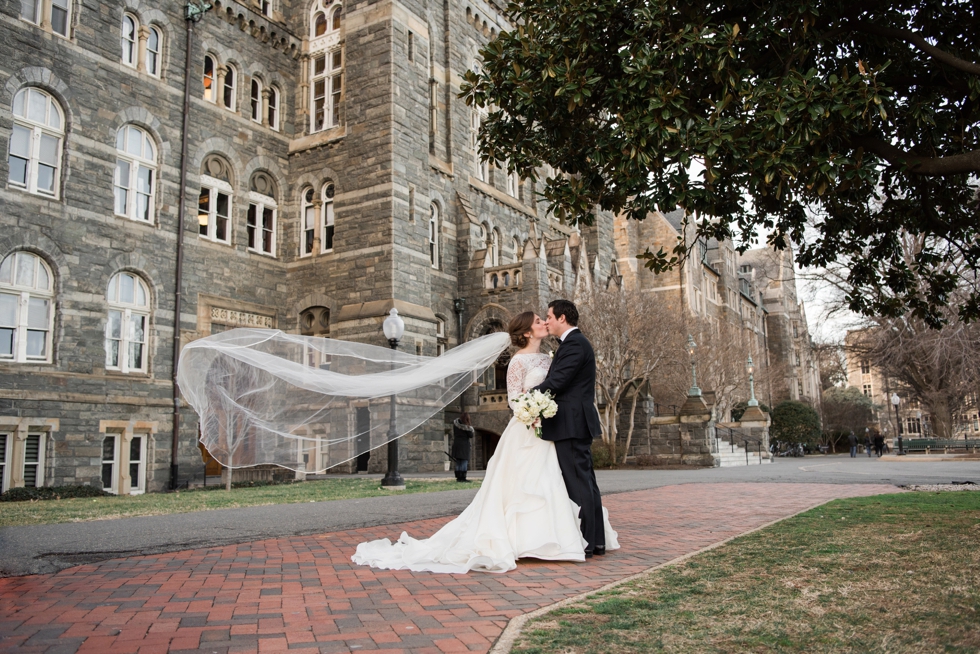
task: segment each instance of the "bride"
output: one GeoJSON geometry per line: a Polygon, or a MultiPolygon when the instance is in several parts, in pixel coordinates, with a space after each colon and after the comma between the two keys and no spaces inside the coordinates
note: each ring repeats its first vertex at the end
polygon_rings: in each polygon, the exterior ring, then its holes
{"type": "MultiPolygon", "coordinates": [[[[586,543],[579,528],[579,507],[568,498],[553,443],[536,438],[534,430],[512,417],[487,468],[484,481],[470,505],[463,512],[428,539],[418,540],[403,532],[396,544],[384,539],[359,544],[352,558],[353,563],[384,569],[403,569],[444,573],[465,573],[471,570],[501,573],[514,569],[518,558],[553,560],[584,561],[586,543]]],[[[518,348],[508,365],[507,388],[509,401],[544,381],[550,365],[550,357],[539,352],[541,342],[548,334],[545,322],[531,311],[516,316],[508,326],[512,344],[518,348]]],[[[618,549],[617,533],[610,527],[604,508],[604,522],[607,550],[618,549]]]]}

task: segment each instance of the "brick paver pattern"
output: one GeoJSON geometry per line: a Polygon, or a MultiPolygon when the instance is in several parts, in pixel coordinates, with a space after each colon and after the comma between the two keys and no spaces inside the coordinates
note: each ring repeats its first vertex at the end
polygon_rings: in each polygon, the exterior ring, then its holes
{"type": "Polygon", "coordinates": [[[450,519],[444,518],[311,536],[289,537],[214,548],[128,558],[81,566],[50,575],[0,579],[0,651],[129,653],[186,652],[359,652],[369,650],[418,653],[487,652],[511,618],[597,588],[831,499],[896,492],[895,486],[878,485],[763,484],[687,484],[604,497],[623,549],[579,563],[559,563],[525,560],[512,573],[454,575],[375,570],[351,564],[350,558],[358,542],[384,537],[397,538],[403,529],[416,536],[430,535],[450,519]]]}

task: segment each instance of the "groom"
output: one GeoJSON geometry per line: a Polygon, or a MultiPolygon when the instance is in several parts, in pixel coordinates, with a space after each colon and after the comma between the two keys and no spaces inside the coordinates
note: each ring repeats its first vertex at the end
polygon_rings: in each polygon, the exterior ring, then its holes
{"type": "Polygon", "coordinates": [[[546,378],[535,390],[550,391],[558,406],[557,414],[552,418],[542,420],[543,439],[554,442],[560,467],[569,497],[582,508],[580,513],[583,536],[587,542],[585,557],[605,554],[605,538],[601,499],[592,464],[591,441],[601,435],[600,421],[595,405],[596,366],[594,353],[590,343],[577,327],[579,315],[575,305],[571,301],[560,299],[549,303],[546,325],[550,334],[561,340],[546,378]]]}

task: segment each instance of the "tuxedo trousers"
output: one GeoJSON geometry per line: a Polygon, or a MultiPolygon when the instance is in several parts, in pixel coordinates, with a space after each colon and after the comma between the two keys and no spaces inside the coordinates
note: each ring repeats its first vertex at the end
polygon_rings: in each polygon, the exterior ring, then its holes
{"type": "Polygon", "coordinates": [[[596,547],[605,548],[605,536],[601,497],[592,464],[591,439],[565,439],[554,442],[558,460],[569,498],[580,507],[580,513],[582,533],[588,544],[586,550],[591,553],[596,547]]]}

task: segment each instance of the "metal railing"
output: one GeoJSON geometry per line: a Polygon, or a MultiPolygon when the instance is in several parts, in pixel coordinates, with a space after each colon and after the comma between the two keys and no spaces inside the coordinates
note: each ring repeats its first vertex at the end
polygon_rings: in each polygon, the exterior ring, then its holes
{"type": "Polygon", "coordinates": [[[731,451],[734,455],[736,443],[740,443],[745,452],[746,461],[746,465],[749,465],[750,446],[754,444],[759,462],[762,465],[762,460],[763,440],[745,433],[741,430],[728,427],[715,426],[716,440],[722,440],[723,436],[719,435],[727,432],[727,439],[730,443],[731,451]]]}

